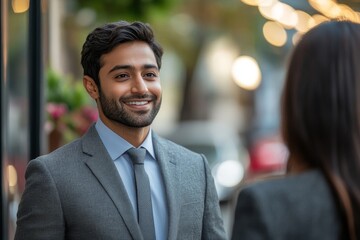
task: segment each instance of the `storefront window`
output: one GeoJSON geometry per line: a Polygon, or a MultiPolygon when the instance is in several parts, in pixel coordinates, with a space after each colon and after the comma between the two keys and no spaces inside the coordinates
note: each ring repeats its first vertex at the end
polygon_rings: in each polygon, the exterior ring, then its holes
{"type": "Polygon", "coordinates": [[[2,22],[2,26],[1,30],[2,34],[2,67],[1,65],[2,72],[1,76],[2,86],[1,96],[2,102],[1,117],[2,115],[2,172],[5,186],[2,193],[5,208],[2,213],[7,217],[7,222],[3,224],[4,235],[1,239],[13,239],[16,225],[16,214],[19,201],[25,185],[24,174],[26,166],[29,160],[29,122],[28,117],[30,112],[29,105],[28,89],[29,85],[28,69],[29,63],[28,47],[29,41],[29,1],[24,0],[20,1],[14,1],[6,0],[2,2],[2,10],[1,14],[2,22]]]}

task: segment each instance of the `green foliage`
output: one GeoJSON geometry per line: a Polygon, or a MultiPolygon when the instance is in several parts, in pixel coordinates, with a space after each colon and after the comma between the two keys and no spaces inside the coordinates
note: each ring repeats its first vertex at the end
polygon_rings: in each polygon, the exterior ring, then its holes
{"type": "Polygon", "coordinates": [[[96,106],[92,106],[90,98],[84,88],[81,81],[77,81],[68,76],[64,76],[50,69],[47,73],[46,104],[47,120],[47,124],[49,131],[49,150],[51,151],[64,144],[73,140],[74,139],[83,135],[93,122],[97,121],[98,114],[96,106]]]}
{"type": "Polygon", "coordinates": [[[47,102],[58,103],[65,104],[70,111],[77,109],[85,105],[89,104],[89,98],[86,92],[83,87],[82,82],[76,81],[68,76],[63,76],[51,69],[47,73],[47,102]]]}
{"type": "Polygon", "coordinates": [[[104,19],[107,21],[112,20],[116,21],[120,19],[129,20],[147,20],[148,14],[152,10],[156,9],[160,12],[165,12],[171,8],[177,0],[101,0],[103,1],[95,0],[77,0],[77,6],[79,9],[84,8],[91,8],[95,10],[99,19],[99,20],[104,19]]]}

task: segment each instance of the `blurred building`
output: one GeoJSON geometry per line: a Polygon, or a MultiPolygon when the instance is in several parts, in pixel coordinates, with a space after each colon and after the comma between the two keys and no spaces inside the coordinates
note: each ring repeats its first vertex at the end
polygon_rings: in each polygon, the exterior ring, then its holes
{"type": "Polygon", "coordinates": [[[2,205],[1,212],[1,239],[13,239],[14,234],[17,208],[19,200],[25,184],[24,173],[28,160],[41,153],[43,132],[42,121],[43,112],[42,108],[43,94],[43,55],[46,48],[46,44],[43,40],[43,25],[45,23],[43,20],[45,6],[41,6],[42,1],[33,1],[19,0],[1,0],[1,13],[0,23],[1,27],[0,72],[1,92],[0,96],[1,110],[1,117],[0,121],[1,125],[1,146],[0,150],[1,158],[1,201],[2,205]]]}

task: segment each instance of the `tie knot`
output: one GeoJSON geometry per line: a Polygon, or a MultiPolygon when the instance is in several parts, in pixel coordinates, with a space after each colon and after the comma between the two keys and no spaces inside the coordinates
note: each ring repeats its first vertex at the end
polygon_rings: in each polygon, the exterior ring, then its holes
{"type": "Polygon", "coordinates": [[[144,164],[144,161],[146,153],[146,149],[142,148],[130,148],[127,152],[130,157],[131,161],[132,159],[133,164],[144,164]]]}

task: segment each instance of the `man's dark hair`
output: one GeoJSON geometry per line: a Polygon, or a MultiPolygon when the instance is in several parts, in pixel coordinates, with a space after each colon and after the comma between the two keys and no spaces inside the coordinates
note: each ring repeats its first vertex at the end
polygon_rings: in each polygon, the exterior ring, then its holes
{"type": "Polygon", "coordinates": [[[154,53],[159,70],[161,67],[161,59],[163,54],[163,50],[159,43],[154,38],[153,32],[149,24],[138,22],[130,23],[126,21],[115,22],[106,24],[93,30],[87,37],[82,49],[81,56],[81,63],[83,68],[84,74],[89,76],[94,79],[95,82],[100,88],[99,73],[101,66],[100,60],[101,56],[112,51],[117,46],[120,44],[133,41],[142,41],[147,43],[154,53]]]}

